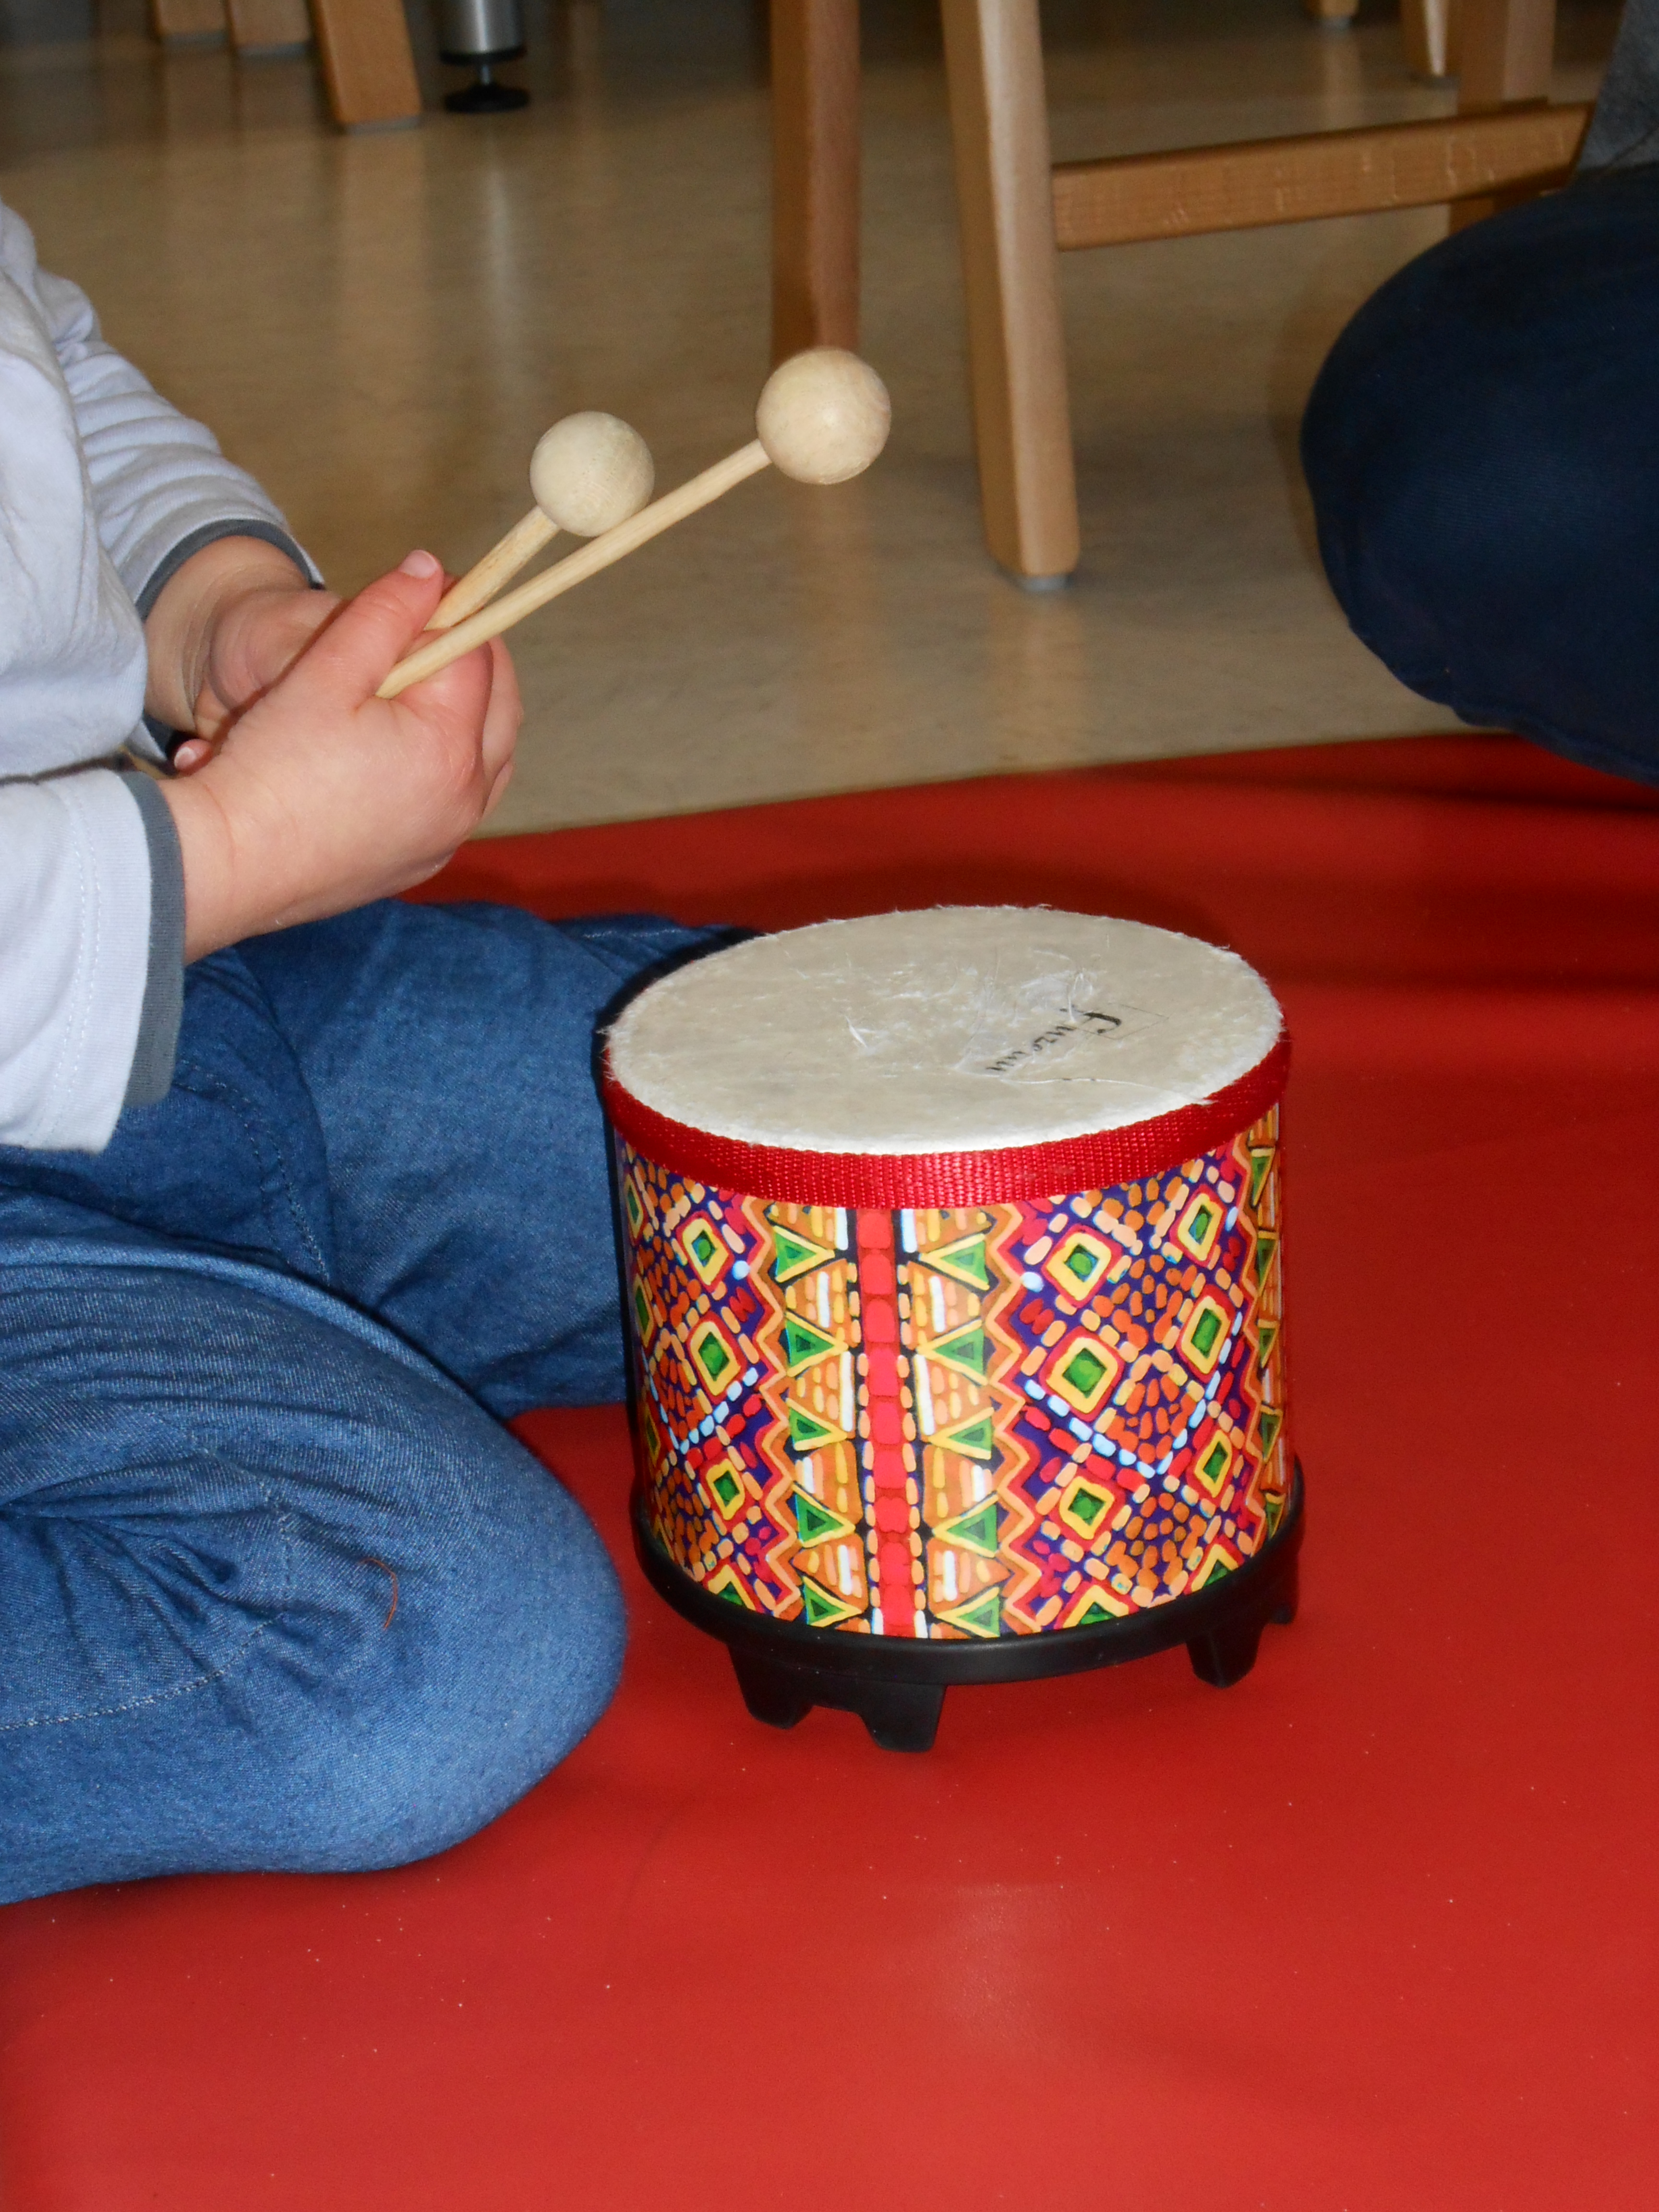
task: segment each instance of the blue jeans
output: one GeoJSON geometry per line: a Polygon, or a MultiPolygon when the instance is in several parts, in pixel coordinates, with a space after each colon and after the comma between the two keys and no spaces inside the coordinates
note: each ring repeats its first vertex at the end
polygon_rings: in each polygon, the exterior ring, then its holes
{"type": "Polygon", "coordinates": [[[0,1150],[0,1900],[169,1871],[241,1869],[343,1869],[394,1864],[442,1849],[493,1818],[562,1758],[605,1709],[619,1669],[624,1628],[614,1571],[580,1510],[499,1423],[529,1407],[617,1399],[624,1382],[605,1150],[591,1066],[596,1018],[637,974],[700,941],[669,923],[627,916],[554,927],[511,908],[382,905],[222,951],[190,969],[176,1081],[165,1101],[126,1113],[101,1156],[0,1150]]]}
{"type": "Polygon", "coordinates": [[[1337,343],[1317,381],[1304,419],[1303,451],[1327,573],[1354,630],[1406,684],[1473,722],[1516,730],[1577,760],[1647,782],[1659,781],[1659,167],[1592,177],[1459,233],[1410,264],[1368,301],[1337,343]]]}

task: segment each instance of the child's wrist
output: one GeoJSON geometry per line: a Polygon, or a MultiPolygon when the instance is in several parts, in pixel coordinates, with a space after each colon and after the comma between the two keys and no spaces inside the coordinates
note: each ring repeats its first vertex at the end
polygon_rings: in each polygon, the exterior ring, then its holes
{"type": "Polygon", "coordinates": [[[145,710],[175,729],[194,729],[198,702],[207,687],[219,626],[251,597],[265,592],[302,593],[311,590],[311,581],[284,551],[263,539],[231,536],[211,542],[185,562],[164,587],[144,624],[149,661],[145,710]]]}
{"type": "Polygon", "coordinates": [[[172,814],[179,847],[185,892],[185,959],[187,963],[252,933],[248,918],[239,911],[233,837],[229,820],[209,778],[198,776],[163,782],[161,790],[172,814]]]}

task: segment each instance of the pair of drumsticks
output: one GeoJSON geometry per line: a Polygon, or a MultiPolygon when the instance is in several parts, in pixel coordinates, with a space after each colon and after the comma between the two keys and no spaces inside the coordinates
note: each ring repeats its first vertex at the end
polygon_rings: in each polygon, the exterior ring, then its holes
{"type": "Polygon", "coordinates": [[[565,417],[543,437],[532,457],[531,482],[535,507],[444,597],[428,627],[436,634],[399,662],[379,690],[388,699],[483,643],[716,499],[769,464],[796,480],[825,486],[861,474],[884,447],[890,422],[889,398],[878,375],[857,356],[838,349],[821,347],[793,356],[772,374],[759,398],[755,440],[663,497],[651,500],[655,471],[647,448],[638,434],[614,416],[590,411],[565,417]],[[501,598],[495,594],[562,529],[591,542],[501,598]]]}

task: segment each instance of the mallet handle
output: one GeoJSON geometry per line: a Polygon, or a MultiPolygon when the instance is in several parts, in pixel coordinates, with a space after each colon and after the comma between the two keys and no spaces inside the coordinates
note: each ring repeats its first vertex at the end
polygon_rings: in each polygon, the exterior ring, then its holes
{"type": "Polygon", "coordinates": [[[677,523],[709,504],[769,464],[764,447],[757,439],[560,561],[528,582],[411,653],[394,668],[380,688],[378,696],[389,699],[506,630],[556,597],[618,561],[677,523]]]}
{"type": "Polygon", "coordinates": [[[442,599],[427,626],[431,630],[447,630],[487,603],[517,572],[557,534],[557,526],[538,508],[533,508],[459,580],[442,599]]]}

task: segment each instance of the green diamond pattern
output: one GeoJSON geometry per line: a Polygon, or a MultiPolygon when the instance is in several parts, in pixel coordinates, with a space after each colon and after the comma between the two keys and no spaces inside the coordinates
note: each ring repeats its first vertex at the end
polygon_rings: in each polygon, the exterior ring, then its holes
{"type": "Polygon", "coordinates": [[[722,1377],[734,1364],[732,1358],[724,1343],[717,1335],[711,1334],[699,1340],[695,1348],[695,1358],[711,1384],[718,1384],[722,1377]]]}
{"type": "Polygon", "coordinates": [[[1085,1345],[1076,1350],[1060,1371],[1061,1377],[1081,1396],[1087,1398],[1098,1388],[1109,1371],[1105,1364],[1085,1345]]]}
{"type": "Polygon", "coordinates": [[[1223,1317],[1214,1307],[1206,1307],[1200,1315],[1192,1332],[1192,1343],[1194,1352],[1200,1358],[1207,1358],[1214,1346],[1223,1328],[1223,1317]]]}
{"type": "Polygon", "coordinates": [[[1091,1534],[1111,1501],[1109,1498],[1085,1485],[1079,1486],[1071,1498],[1066,1508],[1066,1515],[1091,1534]]]}

